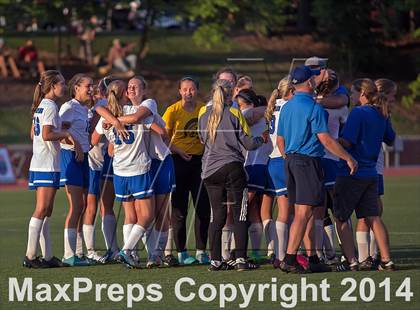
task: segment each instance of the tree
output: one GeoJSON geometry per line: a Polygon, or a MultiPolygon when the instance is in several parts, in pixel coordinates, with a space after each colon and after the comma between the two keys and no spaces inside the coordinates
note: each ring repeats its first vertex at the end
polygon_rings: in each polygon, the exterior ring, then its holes
{"type": "Polygon", "coordinates": [[[229,32],[235,29],[242,29],[263,36],[269,35],[273,32],[281,30],[286,20],[286,18],[283,12],[289,1],[284,0],[260,1],[245,0],[241,1],[229,0],[203,0],[199,1],[187,1],[180,14],[192,21],[198,22],[198,26],[193,35],[193,40],[198,44],[210,48],[217,44],[223,43],[228,44],[226,39],[229,32]]]}

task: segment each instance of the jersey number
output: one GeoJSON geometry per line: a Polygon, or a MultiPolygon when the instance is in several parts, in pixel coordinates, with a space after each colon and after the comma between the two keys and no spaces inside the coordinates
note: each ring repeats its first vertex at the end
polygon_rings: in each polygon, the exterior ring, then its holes
{"type": "Polygon", "coordinates": [[[129,136],[128,138],[123,138],[125,139],[121,140],[116,131],[114,127],[113,131],[115,138],[115,143],[116,145],[120,145],[124,142],[126,144],[131,144],[133,143],[135,138],[134,135],[133,131],[131,131],[133,127],[133,125],[127,125],[124,127],[128,130],[129,136]]]}
{"type": "Polygon", "coordinates": [[[35,136],[39,136],[40,132],[40,122],[39,117],[35,117],[33,118],[34,130],[34,134],[35,136]]]}
{"type": "Polygon", "coordinates": [[[275,115],[273,115],[270,122],[269,130],[269,134],[274,134],[275,129],[275,125],[276,119],[275,115]]]}

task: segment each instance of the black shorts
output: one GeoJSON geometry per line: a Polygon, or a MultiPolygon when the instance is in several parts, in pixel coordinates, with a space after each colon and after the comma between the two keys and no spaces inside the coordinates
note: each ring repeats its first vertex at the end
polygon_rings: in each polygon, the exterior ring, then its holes
{"type": "Polygon", "coordinates": [[[357,178],[350,176],[341,176],[337,177],[334,189],[334,202],[333,206],[334,210],[334,216],[341,221],[347,221],[351,216],[354,210],[358,219],[373,216],[379,216],[378,199],[377,177],[365,178],[357,178]]]}
{"type": "Polygon", "coordinates": [[[285,168],[288,196],[289,204],[292,205],[296,204],[307,205],[315,207],[319,206],[323,206],[325,197],[324,178],[323,167],[322,169],[321,159],[317,157],[311,157],[306,155],[296,154],[288,154],[285,161],[285,168]]]}

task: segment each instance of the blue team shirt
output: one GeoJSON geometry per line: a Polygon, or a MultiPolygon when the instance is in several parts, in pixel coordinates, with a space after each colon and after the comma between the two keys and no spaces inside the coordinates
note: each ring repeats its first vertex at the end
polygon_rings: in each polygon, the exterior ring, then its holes
{"type": "MultiPolygon", "coordinates": [[[[369,105],[364,105],[353,108],[341,133],[341,137],[353,144],[347,150],[358,163],[358,170],[354,176],[359,178],[374,177],[377,175],[376,164],[381,147],[382,141],[391,146],[395,138],[395,132],[393,129],[389,118],[386,120],[377,108],[369,105]]],[[[345,176],[349,175],[349,169],[344,161],[340,161],[338,175],[345,176]]]]}
{"type": "Polygon", "coordinates": [[[324,148],[317,137],[317,133],[327,133],[328,129],[324,110],[321,105],[317,104],[310,93],[296,92],[292,99],[291,99],[284,105],[280,114],[277,133],[278,136],[283,136],[285,141],[285,150],[286,154],[295,153],[316,157],[322,157],[324,154],[324,148]]]}

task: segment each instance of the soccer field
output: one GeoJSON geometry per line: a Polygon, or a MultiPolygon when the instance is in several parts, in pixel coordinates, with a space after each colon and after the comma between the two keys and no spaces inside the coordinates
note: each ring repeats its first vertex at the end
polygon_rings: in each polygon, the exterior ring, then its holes
{"type": "MultiPolygon", "coordinates": [[[[420,177],[388,177],[385,181],[384,214],[383,218],[390,232],[392,255],[398,269],[395,273],[373,272],[309,274],[303,276],[295,275],[287,275],[266,264],[256,271],[244,272],[231,271],[210,273],[205,266],[199,266],[155,269],[129,270],[121,265],[113,265],[55,269],[31,270],[23,268],[21,264],[26,248],[27,234],[27,225],[32,212],[35,199],[34,193],[25,190],[9,191],[0,191],[0,271],[1,275],[0,288],[0,309],[50,309],[81,309],[97,307],[104,309],[125,309],[129,305],[127,297],[127,284],[132,284],[133,295],[138,296],[141,291],[140,285],[144,287],[145,293],[141,301],[133,302],[133,308],[152,309],[179,309],[183,308],[196,309],[220,309],[221,292],[234,301],[226,302],[225,308],[237,308],[246,305],[241,290],[249,291],[256,284],[247,307],[253,309],[279,309],[284,308],[309,309],[419,309],[420,283],[420,177]],[[16,278],[21,287],[25,277],[33,279],[33,301],[16,301],[16,294],[13,302],[9,302],[9,278],[16,278]],[[52,284],[71,284],[66,292],[71,301],[36,301],[37,297],[48,298],[48,294],[35,294],[44,288],[35,286],[42,283],[51,285],[51,300],[57,296],[57,290],[52,284]],[[90,292],[80,295],[80,301],[74,301],[73,282],[76,277],[88,277],[92,282],[93,287],[90,292]],[[183,283],[180,293],[184,296],[193,296],[190,302],[180,301],[175,291],[177,281],[183,277],[188,277],[194,280],[195,284],[183,283]],[[305,277],[307,283],[317,284],[317,301],[312,302],[313,295],[310,289],[304,302],[301,281],[305,277]],[[340,301],[346,291],[351,288],[351,283],[342,283],[343,279],[349,277],[355,279],[357,286],[348,295],[357,301],[340,301]],[[161,295],[153,295],[146,287],[150,284],[159,284],[161,295]],[[320,284],[324,279],[330,285],[324,297],[321,293],[320,284]],[[397,290],[405,278],[409,278],[411,298],[407,286],[397,290]],[[101,291],[95,284],[108,284],[101,291]],[[199,288],[204,283],[212,284],[215,289],[210,286],[199,288]],[[108,288],[113,283],[121,284],[123,291],[118,285],[108,288]],[[155,296],[161,297],[159,301],[151,301],[155,296]],[[259,283],[267,283],[265,291],[259,283]],[[384,293],[389,289],[389,301],[386,301],[388,293],[384,293]],[[228,283],[233,285],[219,286],[228,283]],[[373,281],[364,279],[370,277],[373,281]],[[236,298],[232,294],[236,291],[236,298]],[[289,287],[284,286],[288,282],[289,287]]],[[[59,258],[63,252],[63,225],[67,207],[63,190],[57,193],[55,207],[50,226],[54,254],[59,258]]],[[[96,237],[98,247],[104,249],[99,219],[97,226],[96,237]]],[[[122,243],[122,223],[118,230],[118,240],[122,243]]],[[[190,248],[193,249],[193,234],[191,230],[189,241],[190,248]]],[[[118,218],[122,222],[123,214],[118,218]]],[[[120,206],[116,205],[115,212],[120,206]]],[[[143,251],[142,258],[146,257],[143,251]]]]}

